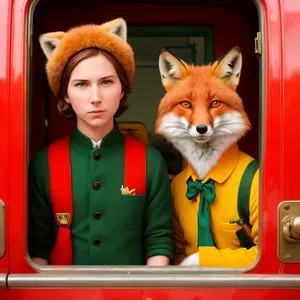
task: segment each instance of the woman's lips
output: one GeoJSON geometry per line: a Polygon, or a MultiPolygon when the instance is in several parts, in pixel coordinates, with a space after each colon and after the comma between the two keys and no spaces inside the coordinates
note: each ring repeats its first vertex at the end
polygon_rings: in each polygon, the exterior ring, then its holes
{"type": "Polygon", "coordinates": [[[106,111],[102,110],[94,110],[88,113],[91,115],[100,115],[104,113],[106,111]]]}

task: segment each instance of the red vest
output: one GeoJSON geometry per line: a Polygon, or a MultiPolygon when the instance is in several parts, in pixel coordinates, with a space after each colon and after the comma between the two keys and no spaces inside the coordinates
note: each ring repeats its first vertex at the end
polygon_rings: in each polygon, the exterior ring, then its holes
{"type": "MultiPolygon", "coordinates": [[[[55,219],[59,227],[56,242],[52,250],[50,257],[50,265],[73,265],[72,245],[71,232],[70,228],[73,217],[72,181],[71,174],[70,151],[70,137],[66,137],[55,142],[49,146],[48,155],[50,182],[50,195],[55,219]]],[[[129,190],[135,188],[135,195],[141,195],[146,193],[146,148],[144,143],[124,134],[124,188],[128,187],[129,190]]]]}

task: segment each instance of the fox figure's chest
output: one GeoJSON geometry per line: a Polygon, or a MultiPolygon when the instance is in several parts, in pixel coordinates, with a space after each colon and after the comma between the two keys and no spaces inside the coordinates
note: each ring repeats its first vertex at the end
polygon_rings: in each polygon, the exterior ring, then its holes
{"type": "MultiPolygon", "coordinates": [[[[219,223],[228,223],[232,220],[236,220],[238,216],[237,205],[238,184],[231,184],[227,181],[226,183],[219,184],[215,182],[215,187],[216,197],[214,201],[210,206],[211,222],[213,226],[219,223]]],[[[188,222],[189,227],[193,224],[197,227],[198,217],[198,213],[199,207],[201,200],[201,193],[198,194],[195,200],[188,200],[186,196],[186,189],[187,191],[186,183],[182,183],[180,187],[173,196],[174,200],[174,204],[177,215],[183,223],[188,222]]]]}
{"type": "MultiPolygon", "coordinates": [[[[234,221],[239,219],[237,204],[239,184],[240,180],[239,175],[234,172],[227,178],[227,180],[222,183],[214,182],[216,196],[214,202],[209,206],[210,210],[210,218],[212,234],[213,234],[216,245],[219,248],[223,248],[222,242],[225,239],[221,237],[226,236],[226,241],[231,240],[230,244],[232,248],[238,247],[239,243],[235,233],[240,228],[234,221]]],[[[196,245],[198,237],[198,213],[201,200],[201,193],[198,194],[195,200],[188,200],[186,196],[187,186],[186,181],[176,182],[176,187],[173,191],[174,208],[184,235],[185,240],[190,244],[194,244],[196,245]]]]}

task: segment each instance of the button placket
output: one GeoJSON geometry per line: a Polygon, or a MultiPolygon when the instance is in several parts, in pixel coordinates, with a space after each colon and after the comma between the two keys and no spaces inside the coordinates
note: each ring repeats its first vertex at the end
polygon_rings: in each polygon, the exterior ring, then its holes
{"type": "MultiPolygon", "coordinates": [[[[94,203],[96,198],[97,200],[100,195],[101,195],[100,188],[101,190],[101,183],[97,180],[101,179],[99,177],[99,168],[101,164],[100,161],[102,158],[102,156],[100,152],[100,149],[95,149],[93,153],[92,154],[92,168],[93,178],[92,187],[94,191],[100,191],[94,194],[92,192],[92,200],[93,198],[91,205],[94,206],[92,203],[94,203]]],[[[91,207],[93,213],[91,218],[93,221],[93,219],[97,222],[103,217],[96,207],[93,208],[91,207]]],[[[98,230],[96,226],[96,223],[92,222],[91,225],[91,232],[92,236],[96,236],[99,234],[98,230]]],[[[92,238],[91,243],[93,247],[98,248],[101,244],[102,243],[99,238],[92,238]]],[[[94,250],[97,251],[99,250],[94,250]]]]}

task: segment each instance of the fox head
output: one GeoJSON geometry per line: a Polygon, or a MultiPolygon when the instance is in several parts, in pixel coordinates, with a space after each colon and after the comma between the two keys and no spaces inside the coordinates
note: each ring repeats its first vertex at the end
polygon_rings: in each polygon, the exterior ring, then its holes
{"type": "Polygon", "coordinates": [[[242,55],[239,47],[234,47],[229,51],[220,59],[209,65],[197,66],[190,65],[175,56],[166,50],[162,50],[159,57],[159,68],[163,85],[166,91],[166,93],[160,102],[155,127],[155,132],[163,136],[173,144],[188,160],[191,164],[196,164],[192,157],[191,149],[197,149],[199,155],[205,156],[203,152],[212,153],[214,149],[220,154],[239,139],[250,129],[251,125],[246,113],[245,113],[242,101],[236,91],[238,85],[240,80],[242,64],[242,55]]]}

